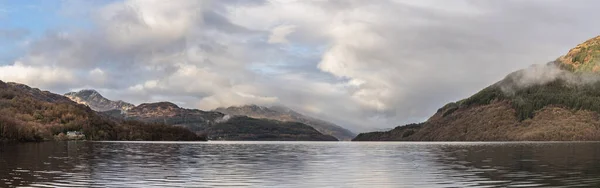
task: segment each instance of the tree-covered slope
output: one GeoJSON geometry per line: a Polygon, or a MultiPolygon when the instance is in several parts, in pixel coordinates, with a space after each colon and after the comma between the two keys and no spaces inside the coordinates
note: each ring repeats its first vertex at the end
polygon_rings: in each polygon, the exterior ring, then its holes
{"type": "Polygon", "coordinates": [[[286,122],[274,120],[261,119],[257,119],[244,116],[236,116],[210,127],[208,131],[210,139],[219,140],[246,140],[269,141],[338,141],[335,137],[328,135],[324,135],[313,128],[305,124],[297,122],[286,122]]]}

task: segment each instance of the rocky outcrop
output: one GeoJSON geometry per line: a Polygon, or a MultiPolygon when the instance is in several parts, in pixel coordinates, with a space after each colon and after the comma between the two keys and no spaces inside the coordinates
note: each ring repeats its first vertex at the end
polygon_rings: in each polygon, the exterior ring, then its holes
{"type": "Polygon", "coordinates": [[[83,90],[76,92],[70,92],[65,94],[65,96],[77,103],[86,105],[95,111],[100,111],[98,112],[114,110],[126,111],[134,107],[134,105],[120,100],[116,101],[112,101],[104,97],[99,93],[96,90],[83,90]]]}

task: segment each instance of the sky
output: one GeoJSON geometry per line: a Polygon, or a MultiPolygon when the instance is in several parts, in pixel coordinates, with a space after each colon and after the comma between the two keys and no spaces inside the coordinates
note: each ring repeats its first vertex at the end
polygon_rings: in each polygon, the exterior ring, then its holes
{"type": "Polygon", "coordinates": [[[579,43],[600,34],[600,25],[596,24],[600,2],[592,0],[378,0],[371,1],[357,0],[172,0],[112,0],[108,1],[50,0],[0,0],[0,81],[21,83],[56,93],[63,93],[85,89],[95,89],[111,100],[122,100],[137,104],[149,102],[170,101],[182,107],[206,110],[222,107],[250,104],[265,105],[284,105],[305,114],[333,122],[356,132],[373,131],[426,120],[445,104],[465,98],[498,81],[511,72],[537,64],[544,64],[557,58],[579,43]]]}

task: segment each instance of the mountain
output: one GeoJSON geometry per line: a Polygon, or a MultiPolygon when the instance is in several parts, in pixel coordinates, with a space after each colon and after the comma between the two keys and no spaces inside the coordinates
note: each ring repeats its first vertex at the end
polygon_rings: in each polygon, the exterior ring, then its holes
{"type": "Polygon", "coordinates": [[[120,114],[124,119],[137,120],[150,123],[162,123],[170,125],[184,127],[201,134],[206,134],[210,139],[221,140],[274,140],[285,141],[289,140],[306,141],[338,141],[333,137],[324,135],[315,130],[311,127],[301,123],[292,123],[262,119],[256,119],[244,116],[236,116],[228,115],[215,111],[205,111],[194,109],[186,109],[169,102],[160,102],[156,103],[145,103],[128,110],[123,114],[120,114]]]}
{"type": "Polygon", "coordinates": [[[11,141],[39,141],[61,139],[68,131],[78,131],[82,132],[86,140],[206,140],[198,136],[187,129],[159,124],[150,124],[137,121],[128,121],[114,120],[96,112],[84,105],[78,104],[63,96],[46,91],[42,91],[36,88],[32,88],[26,85],[15,83],[7,83],[0,81],[0,141],[8,140],[11,141]]]}
{"type": "Polygon", "coordinates": [[[238,106],[223,108],[218,108],[214,110],[229,115],[238,115],[261,119],[269,119],[281,121],[292,122],[298,122],[306,124],[312,127],[318,131],[324,134],[333,136],[340,140],[348,140],[352,139],[356,135],[350,131],[332,123],[322,120],[310,117],[304,115],[294,111],[286,107],[280,106],[267,107],[254,105],[247,105],[243,106],[238,106]]]}
{"type": "Polygon", "coordinates": [[[209,137],[215,140],[245,140],[268,141],[339,141],[335,137],[328,135],[324,135],[313,128],[305,124],[297,122],[286,122],[274,120],[252,118],[245,116],[236,116],[214,126],[210,127],[210,135],[209,137]]]}
{"type": "Polygon", "coordinates": [[[137,106],[120,100],[116,101],[112,101],[105,98],[97,91],[91,89],[87,89],[76,92],[70,92],[65,94],[66,97],[77,103],[86,105],[95,111],[102,112],[102,114],[118,119],[135,120],[150,123],[160,123],[184,127],[196,132],[204,130],[206,126],[214,124],[219,119],[223,118],[224,114],[210,111],[204,111],[193,109],[185,109],[169,102],[145,103],[137,106]]]}
{"type": "Polygon", "coordinates": [[[198,131],[203,132],[207,127],[215,124],[222,120],[225,115],[221,113],[212,111],[205,111],[194,109],[186,109],[169,102],[159,102],[155,103],[147,103],[141,104],[126,111],[124,114],[124,119],[138,120],[153,123],[162,123],[166,124],[185,127],[194,131],[198,131]]]}
{"type": "Polygon", "coordinates": [[[112,110],[101,112],[102,114],[117,119],[138,121],[155,124],[164,124],[189,129],[197,134],[206,135],[209,139],[220,140],[270,140],[287,141],[291,140],[302,141],[338,141],[335,137],[324,135],[311,127],[302,123],[294,122],[285,122],[263,119],[257,119],[244,116],[236,116],[228,115],[215,111],[204,111],[196,109],[190,109],[182,108],[171,102],[158,102],[154,103],[144,103],[122,112],[119,110],[112,110]]]}
{"type": "Polygon", "coordinates": [[[101,94],[94,90],[83,90],[76,92],[70,92],[63,95],[80,104],[88,105],[92,110],[96,111],[100,111],[118,110],[125,111],[134,107],[134,105],[120,100],[118,101],[112,101],[105,98],[101,94]]]}
{"type": "Polygon", "coordinates": [[[527,140],[544,141],[600,141],[600,73],[600,64],[600,37],[596,37],[585,42],[570,50],[567,54],[548,64],[534,66],[511,73],[502,80],[465,99],[445,105],[426,121],[422,123],[400,126],[388,131],[361,133],[353,141],[523,141],[527,140]]]}

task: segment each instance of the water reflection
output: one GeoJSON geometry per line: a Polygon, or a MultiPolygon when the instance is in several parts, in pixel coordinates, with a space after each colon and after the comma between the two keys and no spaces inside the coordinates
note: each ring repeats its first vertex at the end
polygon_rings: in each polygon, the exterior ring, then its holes
{"type": "Polygon", "coordinates": [[[462,187],[565,186],[600,187],[600,143],[360,143],[338,142],[213,142],[205,143],[144,142],[45,142],[44,143],[0,144],[0,187],[24,186],[45,187],[216,187],[220,186],[261,187],[462,187]]]}
{"type": "Polygon", "coordinates": [[[435,160],[447,168],[445,169],[461,172],[460,178],[469,177],[465,180],[475,177],[481,178],[485,183],[478,183],[478,185],[492,185],[500,187],[523,186],[559,186],[572,187],[576,186],[587,187],[600,187],[600,143],[595,143],[553,142],[549,143],[523,143],[519,144],[509,143],[469,144],[447,145],[439,148],[441,152],[436,152],[442,154],[435,160]]]}

